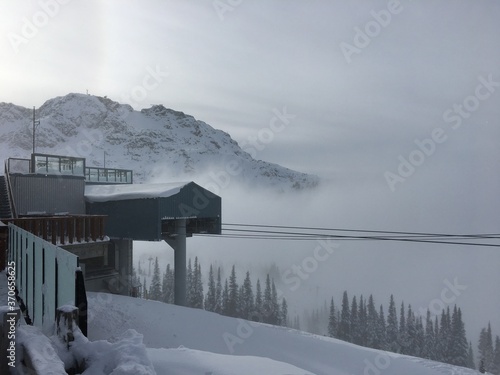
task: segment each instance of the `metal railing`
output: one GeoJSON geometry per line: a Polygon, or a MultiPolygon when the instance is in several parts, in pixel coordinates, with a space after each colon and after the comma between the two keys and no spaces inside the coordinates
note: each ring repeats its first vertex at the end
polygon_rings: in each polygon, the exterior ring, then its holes
{"type": "Polygon", "coordinates": [[[9,171],[10,167],[9,163],[10,159],[9,158],[6,162],[5,160],[4,173],[8,192],[8,196],[11,213],[13,218],[17,218],[17,212],[14,198],[12,193],[12,189],[9,171]]]}
{"type": "Polygon", "coordinates": [[[31,172],[38,174],[61,175],[84,176],[85,166],[85,158],[56,155],[33,153],[31,161],[31,172]]]}
{"type": "Polygon", "coordinates": [[[31,161],[30,159],[18,158],[8,158],[7,160],[6,171],[5,173],[14,173],[27,174],[31,173],[31,161]]]}
{"type": "Polygon", "coordinates": [[[131,170],[110,168],[86,167],[85,170],[85,180],[87,183],[116,184],[133,184],[133,171],[131,170]]]}
{"type": "Polygon", "coordinates": [[[105,239],[104,230],[104,221],[107,216],[101,215],[80,215],[78,216],[32,217],[24,218],[19,218],[3,220],[4,223],[11,223],[22,229],[55,245],[67,245],[88,242],[102,241],[105,239]]]}
{"type": "Polygon", "coordinates": [[[84,176],[87,183],[102,184],[133,184],[133,170],[112,168],[92,167],[86,167],[84,158],[71,157],[55,155],[39,154],[33,154],[32,159],[10,158],[6,160],[5,172],[6,176],[10,173],[29,174],[65,175],[84,176]]]}

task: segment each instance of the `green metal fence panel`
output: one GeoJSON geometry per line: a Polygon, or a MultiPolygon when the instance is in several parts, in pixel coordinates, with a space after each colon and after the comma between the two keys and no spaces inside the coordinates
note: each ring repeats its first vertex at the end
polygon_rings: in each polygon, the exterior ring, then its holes
{"type": "Polygon", "coordinates": [[[27,312],[34,325],[43,328],[51,325],[54,321],[57,307],[75,303],[75,274],[79,265],[79,257],[14,225],[9,222],[9,261],[14,261],[16,266],[16,284],[20,297],[26,306],[27,312]]]}

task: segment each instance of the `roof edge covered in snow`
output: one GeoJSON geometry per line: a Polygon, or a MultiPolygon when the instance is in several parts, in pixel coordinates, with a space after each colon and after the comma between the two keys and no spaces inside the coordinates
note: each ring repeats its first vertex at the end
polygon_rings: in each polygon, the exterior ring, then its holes
{"type": "Polygon", "coordinates": [[[164,197],[169,197],[179,193],[181,189],[191,182],[176,182],[174,183],[140,184],[122,185],[87,185],[85,188],[85,200],[88,202],[101,202],[116,201],[136,199],[148,199],[164,197]]]}

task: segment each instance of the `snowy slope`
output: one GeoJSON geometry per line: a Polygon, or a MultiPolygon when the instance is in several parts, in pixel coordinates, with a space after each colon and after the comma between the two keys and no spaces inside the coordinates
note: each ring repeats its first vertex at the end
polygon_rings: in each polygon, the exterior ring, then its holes
{"type": "Polygon", "coordinates": [[[108,339],[114,342],[126,329],[134,329],[144,335],[143,339],[148,355],[158,374],[195,375],[251,375],[255,374],[278,375],[307,375],[311,374],[322,375],[374,374],[395,375],[472,375],[478,372],[436,362],[364,348],[334,339],[313,335],[294,330],[225,317],[200,310],[180,307],[163,303],[101,293],[89,293],[89,338],[93,340],[108,339]]]}
{"type": "MultiPolygon", "coordinates": [[[[233,140],[230,135],[190,116],[158,105],[137,112],[128,105],[123,105],[106,98],[80,94],[70,94],[48,100],[37,111],[37,119],[41,121],[36,132],[36,152],[85,157],[89,166],[103,166],[106,151],[106,167],[133,169],[135,181],[169,182],[173,179],[189,180],[195,175],[223,188],[231,181],[271,187],[283,190],[309,188],[318,185],[318,177],[286,169],[278,165],[254,159],[233,140]]],[[[12,157],[28,158],[32,150],[32,110],[7,103],[0,103],[0,158],[12,157]]]]}

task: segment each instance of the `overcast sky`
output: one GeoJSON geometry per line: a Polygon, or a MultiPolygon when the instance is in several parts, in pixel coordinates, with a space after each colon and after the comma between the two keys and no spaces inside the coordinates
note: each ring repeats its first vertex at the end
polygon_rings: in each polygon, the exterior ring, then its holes
{"type": "MultiPolygon", "coordinates": [[[[268,221],[329,226],[464,233],[498,232],[500,137],[500,3],[496,1],[285,1],[265,0],[141,1],[2,1],[0,16],[0,100],[28,107],[41,105],[50,98],[76,92],[105,96],[139,109],[158,104],[185,112],[231,134],[242,145],[273,130],[272,139],[260,140],[257,158],[318,175],[333,183],[313,200],[300,199],[300,215],[284,207],[268,213],[268,221]],[[276,112],[288,115],[286,127],[272,128],[276,112]]],[[[372,268],[373,258],[362,271],[368,276],[358,285],[372,284],[371,278],[407,261],[408,276],[430,293],[420,297],[423,302],[442,291],[444,280],[474,271],[468,284],[477,283],[469,301],[496,299],[489,309],[500,308],[500,298],[491,294],[489,288],[500,284],[498,250],[460,249],[458,254],[426,247],[425,257],[439,257],[439,262],[433,266],[432,286],[416,282],[430,272],[430,262],[412,268],[412,262],[423,255],[417,252],[383,258],[384,270],[372,268]],[[485,285],[489,287],[479,299],[471,298],[485,285]]],[[[259,220],[262,208],[250,210],[235,205],[227,210],[247,222],[259,220]]],[[[342,258],[334,264],[354,264],[336,270],[341,274],[351,272],[359,258],[342,258]]],[[[403,294],[405,289],[387,278],[379,282],[383,291],[391,285],[403,294]]],[[[486,324],[481,320],[494,314],[491,310],[477,319],[478,326],[486,324]]]]}

